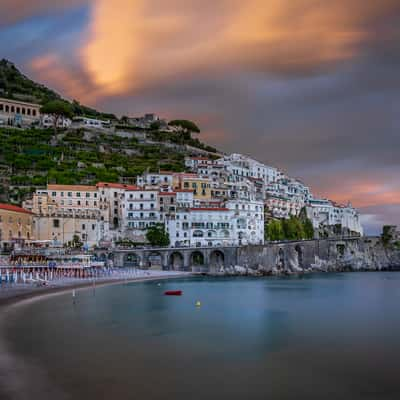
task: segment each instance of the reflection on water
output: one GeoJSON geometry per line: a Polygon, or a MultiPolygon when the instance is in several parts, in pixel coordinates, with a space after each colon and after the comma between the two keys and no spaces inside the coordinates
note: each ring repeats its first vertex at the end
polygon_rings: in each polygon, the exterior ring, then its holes
{"type": "Polygon", "coordinates": [[[16,359],[25,367],[19,369],[19,380],[29,379],[29,393],[32,399],[34,387],[44,398],[99,399],[164,398],[187,399],[264,399],[268,397],[275,399],[400,399],[400,346],[398,342],[400,335],[400,273],[354,273],[349,274],[311,275],[301,278],[218,279],[204,278],[162,282],[160,286],[154,282],[122,285],[79,291],[74,305],[70,294],[54,297],[19,308],[10,316],[7,326],[7,339],[16,359]],[[166,290],[177,288],[184,290],[183,297],[166,297],[161,294],[166,290]],[[194,307],[197,300],[201,301],[201,308],[194,307]]]}

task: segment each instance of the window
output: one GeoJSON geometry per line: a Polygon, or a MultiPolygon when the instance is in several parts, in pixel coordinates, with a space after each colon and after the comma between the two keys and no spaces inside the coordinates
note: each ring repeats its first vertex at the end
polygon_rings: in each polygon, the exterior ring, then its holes
{"type": "Polygon", "coordinates": [[[34,108],[32,111],[32,115],[35,116],[36,116],[36,111],[34,108]]]}
{"type": "Polygon", "coordinates": [[[94,206],[97,206],[97,201],[94,201],[94,206]]]}
{"type": "Polygon", "coordinates": [[[86,192],[86,197],[89,198],[90,197],[90,193],[88,192],[86,192]]]}
{"type": "Polygon", "coordinates": [[[64,192],[61,192],[61,197],[64,197],[64,192]]]}
{"type": "Polygon", "coordinates": [[[52,192],[52,196],[55,197],[56,196],[56,192],[52,192]]]}
{"type": "Polygon", "coordinates": [[[59,219],[54,219],[53,222],[53,227],[55,228],[59,228],[60,224],[60,223],[59,219]]]}
{"type": "Polygon", "coordinates": [[[152,199],[154,199],[154,194],[151,194],[150,197],[152,199]]]}
{"type": "Polygon", "coordinates": [[[79,197],[81,197],[81,193],[80,192],[76,192],[76,196],[79,197]]]}
{"type": "Polygon", "coordinates": [[[81,205],[81,203],[79,199],[77,202],[77,205],[81,205]]]}
{"type": "Polygon", "coordinates": [[[72,192],[68,192],[68,197],[72,197],[72,192]]]}
{"type": "Polygon", "coordinates": [[[82,230],[85,230],[86,228],[85,224],[82,224],[82,230]]]}
{"type": "Polygon", "coordinates": [[[95,224],[92,224],[92,230],[95,230],[95,224]]]}

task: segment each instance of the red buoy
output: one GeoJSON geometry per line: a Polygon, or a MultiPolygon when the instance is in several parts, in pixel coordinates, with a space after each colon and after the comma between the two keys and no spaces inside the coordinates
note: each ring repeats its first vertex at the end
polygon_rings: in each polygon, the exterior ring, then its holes
{"type": "Polygon", "coordinates": [[[183,290],[168,290],[170,291],[166,291],[165,290],[164,295],[173,296],[181,296],[183,292],[181,291],[183,290]]]}

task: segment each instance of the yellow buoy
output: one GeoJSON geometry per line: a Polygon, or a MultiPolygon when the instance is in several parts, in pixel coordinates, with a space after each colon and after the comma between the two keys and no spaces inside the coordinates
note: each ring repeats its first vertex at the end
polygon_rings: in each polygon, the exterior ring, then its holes
{"type": "Polygon", "coordinates": [[[200,307],[201,306],[201,302],[199,301],[196,302],[196,307],[200,307]]]}

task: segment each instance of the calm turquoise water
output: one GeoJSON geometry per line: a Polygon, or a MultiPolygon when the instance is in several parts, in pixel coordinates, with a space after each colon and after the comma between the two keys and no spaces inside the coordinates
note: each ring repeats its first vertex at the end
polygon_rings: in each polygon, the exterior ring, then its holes
{"type": "Polygon", "coordinates": [[[348,273],[344,274],[309,275],[303,278],[214,279],[206,278],[162,282],[160,287],[154,282],[119,285],[77,292],[76,304],[72,302],[71,294],[58,296],[21,307],[8,319],[6,337],[19,366],[15,392],[22,395],[28,388],[29,398],[36,399],[39,392],[43,398],[100,399],[354,399],[400,399],[400,273],[348,273]],[[167,289],[183,289],[183,297],[166,297],[161,294],[167,289]],[[201,308],[194,307],[197,300],[202,302],[201,308]]]}

